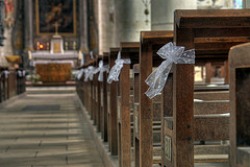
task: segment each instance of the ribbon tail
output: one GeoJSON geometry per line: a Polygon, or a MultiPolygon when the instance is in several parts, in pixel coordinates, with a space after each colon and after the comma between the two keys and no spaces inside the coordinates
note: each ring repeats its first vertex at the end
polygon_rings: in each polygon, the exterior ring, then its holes
{"type": "Polygon", "coordinates": [[[115,66],[114,65],[111,69],[108,77],[107,80],[108,83],[111,84],[113,80],[113,74],[115,70],[115,66]]]}
{"type": "Polygon", "coordinates": [[[123,64],[117,64],[114,66],[113,67],[110,71],[107,82],[110,83],[112,83],[112,81],[119,81],[119,77],[121,70],[123,66],[123,64]]]}
{"type": "Polygon", "coordinates": [[[85,72],[84,81],[87,82],[88,81],[88,77],[89,77],[88,71],[85,72]]]}
{"type": "Polygon", "coordinates": [[[103,80],[103,71],[101,71],[99,72],[98,81],[102,82],[103,80]]]}
{"type": "Polygon", "coordinates": [[[148,86],[150,86],[154,81],[157,76],[158,75],[160,75],[156,73],[159,73],[157,69],[155,69],[147,78],[145,81],[148,86]]]}
{"type": "Polygon", "coordinates": [[[165,85],[169,74],[172,67],[172,63],[168,62],[169,61],[165,61],[151,74],[150,75],[145,82],[149,85],[149,89],[144,93],[151,99],[157,95],[161,94],[161,92],[163,89],[165,85]]]}

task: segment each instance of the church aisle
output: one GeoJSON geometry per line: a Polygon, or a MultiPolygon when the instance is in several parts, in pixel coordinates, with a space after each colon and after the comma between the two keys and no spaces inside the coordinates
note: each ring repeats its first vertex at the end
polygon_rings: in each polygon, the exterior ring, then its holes
{"type": "Polygon", "coordinates": [[[60,90],[52,94],[50,89],[47,93],[47,95],[44,89],[42,93],[28,93],[24,96],[0,108],[0,166],[3,167],[103,167],[102,161],[98,152],[96,146],[89,130],[86,118],[81,114],[80,109],[75,93],[60,93],[60,90]]]}

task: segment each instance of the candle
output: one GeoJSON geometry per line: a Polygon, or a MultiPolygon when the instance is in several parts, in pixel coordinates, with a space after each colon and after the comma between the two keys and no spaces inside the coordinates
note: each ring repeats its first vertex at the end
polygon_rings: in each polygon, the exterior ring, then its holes
{"type": "Polygon", "coordinates": [[[32,56],[31,51],[28,51],[28,57],[30,61],[32,58],[32,56]]]}

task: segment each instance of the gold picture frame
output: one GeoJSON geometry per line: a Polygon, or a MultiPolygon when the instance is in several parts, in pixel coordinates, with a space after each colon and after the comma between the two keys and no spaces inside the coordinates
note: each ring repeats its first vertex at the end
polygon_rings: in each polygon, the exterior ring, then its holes
{"type": "Polygon", "coordinates": [[[59,34],[67,36],[67,35],[72,36],[76,36],[76,0],[36,0],[35,6],[36,20],[36,33],[38,36],[45,35],[54,34],[57,32],[59,34]]]}

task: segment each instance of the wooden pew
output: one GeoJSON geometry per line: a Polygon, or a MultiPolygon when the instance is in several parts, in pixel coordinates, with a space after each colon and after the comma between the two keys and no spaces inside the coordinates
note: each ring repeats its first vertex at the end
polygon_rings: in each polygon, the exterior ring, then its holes
{"type": "MultiPolygon", "coordinates": [[[[94,80],[85,82],[84,79],[85,75],[82,75],[82,77],[78,83],[78,87],[80,88],[77,88],[79,96],[82,102],[89,114],[95,125],[96,124],[97,116],[97,112],[96,114],[97,109],[96,98],[96,84],[93,84],[97,82],[95,81],[94,83],[94,80]]],[[[92,58],[91,58],[90,54],[85,54],[85,64],[78,68],[79,70],[88,68],[90,66],[96,66],[96,57],[92,58]]]]}
{"type": "MultiPolygon", "coordinates": [[[[249,41],[249,23],[245,23],[250,17],[249,10],[215,10],[211,11],[207,10],[177,10],[175,13],[175,33],[174,40],[178,46],[184,46],[188,49],[196,48],[196,61],[198,62],[205,63],[211,61],[217,62],[218,61],[225,62],[228,55],[228,51],[231,46],[249,41]]],[[[194,102],[193,104],[194,90],[194,69],[193,65],[184,65],[178,64],[173,66],[173,73],[172,80],[170,79],[167,84],[173,87],[167,92],[174,97],[167,102],[173,107],[168,110],[173,112],[173,128],[168,132],[169,136],[165,140],[166,150],[166,165],[169,166],[180,167],[184,166],[188,167],[194,166],[194,148],[193,144],[196,136],[195,135],[194,124],[196,120],[194,117],[194,102]]],[[[219,123],[218,119],[215,123],[219,123]]]]}
{"type": "Polygon", "coordinates": [[[134,166],[139,166],[139,149],[138,136],[139,129],[138,122],[138,118],[139,102],[139,85],[140,87],[139,80],[139,76],[140,68],[139,64],[134,64],[133,67],[133,85],[134,107],[134,116],[133,133],[134,150],[134,166]],[[136,105],[137,103],[138,105],[136,105]]]}
{"type": "MultiPolygon", "coordinates": [[[[161,161],[161,129],[162,131],[161,124],[161,117],[162,109],[161,104],[162,106],[162,99],[160,95],[159,97],[152,99],[152,143],[153,149],[152,147],[153,164],[159,164],[161,161]]],[[[134,90],[133,88],[134,110],[133,118],[134,116],[133,122],[134,128],[133,126],[134,134],[133,138],[134,154],[136,155],[132,156],[136,158],[134,160],[135,162],[135,166],[139,166],[139,148],[138,144],[139,140],[139,127],[138,116],[140,103],[139,102],[139,85],[140,87],[139,80],[140,66],[139,64],[135,64],[133,68],[133,80],[134,80],[133,84],[134,90]]]]}
{"type": "Polygon", "coordinates": [[[249,86],[250,82],[249,78],[250,72],[250,58],[249,54],[250,48],[250,43],[244,44],[232,47],[229,54],[230,76],[230,135],[230,146],[231,144],[230,153],[230,167],[246,167],[250,165],[249,153],[250,147],[250,134],[249,129],[250,125],[249,121],[250,105],[249,86]]]}
{"type": "MultiPolygon", "coordinates": [[[[102,119],[101,106],[102,108],[101,103],[101,84],[98,80],[98,76],[99,75],[95,74],[93,80],[95,92],[95,106],[96,118],[95,123],[96,121],[97,131],[100,132],[101,132],[101,124],[102,120],[100,119],[102,119]]],[[[94,65],[95,68],[98,68],[98,64],[100,59],[98,57],[94,65]]]]}
{"type": "Polygon", "coordinates": [[[17,92],[17,79],[16,75],[17,75],[15,70],[9,70],[9,72],[7,80],[7,99],[11,98],[12,97],[16,96],[17,92]]]}
{"type": "MultiPolygon", "coordinates": [[[[117,100],[118,90],[118,86],[117,82],[113,82],[110,84],[108,84],[108,88],[106,89],[110,90],[108,92],[108,135],[109,149],[111,153],[111,155],[118,155],[118,137],[117,118],[117,100]]],[[[117,55],[120,50],[120,48],[112,48],[110,49],[109,60],[109,66],[112,67],[114,66],[117,55]]]]}
{"type": "Polygon", "coordinates": [[[140,63],[139,72],[139,84],[140,82],[139,91],[139,110],[137,114],[134,114],[139,118],[134,118],[138,124],[138,134],[135,135],[135,165],[139,167],[152,167],[153,163],[153,128],[152,130],[153,115],[152,100],[149,99],[144,93],[147,91],[148,87],[145,82],[145,81],[148,76],[152,71],[153,66],[158,65],[161,60],[158,55],[155,55],[155,51],[156,51],[165,44],[169,42],[173,41],[173,33],[164,31],[158,31],[154,32],[141,32],[141,39],[140,54],[139,65],[140,63]]]}
{"type": "MultiPolygon", "coordinates": [[[[103,80],[104,81],[100,82],[100,114],[101,126],[102,138],[104,142],[107,142],[108,140],[108,106],[108,99],[107,94],[108,96],[107,84],[107,80],[108,74],[109,73],[105,72],[103,74],[103,80]]],[[[109,58],[109,53],[105,52],[101,57],[100,60],[102,60],[104,66],[109,64],[108,60],[109,58]]],[[[98,74],[99,76],[99,73],[98,74]]]]}
{"type": "Polygon", "coordinates": [[[139,60],[139,46],[140,46],[138,42],[122,42],[120,46],[121,54],[121,58],[124,59],[129,59],[131,60],[131,64],[124,64],[120,74],[120,79],[118,85],[119,92],[118,95],[118,106],[117,110],[118,120],[118,135],[119,153],[118,151],[119,159],[119,166],[123,167],[127,167],[131,166],[131,142],[132,144],[131,137],[132,133],[131,132],[132,129],[131,124],[131,108],[132,104],[131,104],[133,100],[131,100],[131,72],[130,72],[133,66],[133,64],[138,64],[139,60]]]}
{"type": "Polygon", "coordinates": [[[21,75],[20,77],[18,74],[18,70],[21,71],[23,70],[19,69],[12,69],[10,70],[6,68],[1,68],[0,71],[0,76],[1,74],[0,81],[0,102],[1,102],[13,97],[25,92],[25,76],[21,75]],[[5,72],[5,70],[8,74],[6,76],[5,72]]]}
{"type": "Polygon", "coordinates": [[[1,72],[0,70],[1,74],[0,72],[1,75],[0,82],[1,80],[0,85],[0,91],[1,95],[0,98],[1,101],[0,102],[5,101],[7,98],[7,91],[8,93],[7,89],[8,91],[7,87],[8,89],[7,79],[4,73],[5,70],[8,70],[5,68],[1,68],[1,72]]]}
{"type": "Polygon", "coordinates": [[[17,83],[17,87],[16,91],[17,90],[16,94],[18,95],[24,93],[25,91],[25,79],[26,81],[24,70],[22,69],[16,69],[16,77],[17,83]]]}

